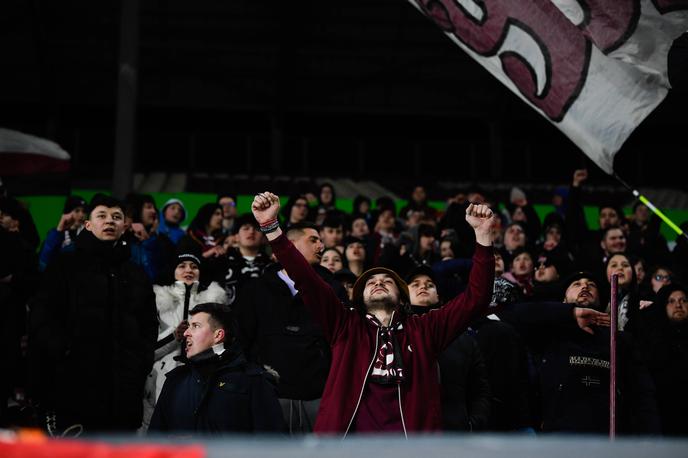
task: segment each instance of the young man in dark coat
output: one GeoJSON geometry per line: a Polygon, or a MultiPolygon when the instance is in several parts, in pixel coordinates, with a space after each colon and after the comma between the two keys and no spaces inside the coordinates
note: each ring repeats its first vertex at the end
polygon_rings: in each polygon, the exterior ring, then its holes
{"type": "Polygon", "coordinates": [[[151,369],[158,326],[154,294],[150,282],[143,269],[130,261],[129,246],[121,240],[124,229],[124,211],[120,202],[105,195],[96,195],[91,202],[89,216],[84,229],[77,238],[75,251],[62,254],[49,265],[38,293],[30,302],[29,348],[32,371],[33,395],[47,414],[47,427],[52,434],[74,425],[81,425],[85,431],[135,431],[141,424],[143,391],[146,378],[151,369]]]}
{"type": "Polygon", "coordinates": [[[189,326],[184,333],[186,340],[186,364],[169,372],[151,420],[149,432],[194,432],[213,433],[236,432],[248,433],[257,432],[281,432],[285,429],[281,410],[277,397],[274,377],[263,368],[246,361],[235,338],[235,329],[229,309],[218,303],[198,304],[190,313],[189,326]]]}
{"type": "Polygon", "coordinates": [[[252,214],[248,213],[236,218],[233,222],[231,234],[236,237],[236,247],[232,247],[227,250],[226,259],[222,269],[224,273],[223,284],[229,300],[229,304],[233,304],[237,299],[239,292],[244,285],[252,279],[261,277],[266,266],[270,263],[270,259],[263,250],[264,235],[259,231],[259,226],[252,214]]]}
{"type": "MultiPolygon", "coordinates": [[[[579,271],[569,276],[564,282],[563,303],[549,302],[515,304],[495,313],[503,320],[513,325],[530,346],[539,370],[539,387],[542,406],[540,429],[545,432],[608,433],[609,419],[610,338],[609,317],[600,312],[600,294],[594,275],[588,272],[579,271]]],[[[659,434],[659,423],[653,383],[646,368],[633,348],[629,335],[622,332],[617,337],[618,362],[617,379],[617,431],[621,433],[659,434]]]]}
{"type": "Polygon", "coordinates": [[[402,433],[440,430],[442,425],[437,367],[437,357],[466,327],[469,321],[488,307],[492,290],[494,271],[494,261],[491,244],[491,229],[495,219],[491,210],[484,205],[470,205],[466,211],[466,219],[474,231],[477,241],[472,270],[466,291],[450,301],[442,308],[422,316],[408,314],[408,288],[395,272],[380,267],[367,270],[356,282],[353,292],[354,309],[347,309],[294,245],[281,231],[277,218],[280,206],[278,196],[267,192],[255,196],[252,206],[253,213],[269,240],[275,254],[295,283],[294,287],[302,294],[304,304],[320,325],[332,352],[332,363],[321,402],[314,431],[319,433],[380,432],[402,433]]]}
{"type": "MultiPolygon", "coordinates": [[[[476,339],[466,331],[455,339],[438,358],[440,376],[443,429],[450,431],[478,431],[487,429],[490,421],[491,395],[487,371],[484,360],[476,339]]],[[[411,307],[414,314],[422,315],[438,309],[442,306],[436,284],[434,270],[422,264],[410,272],[407,277],[411,307]]]]}

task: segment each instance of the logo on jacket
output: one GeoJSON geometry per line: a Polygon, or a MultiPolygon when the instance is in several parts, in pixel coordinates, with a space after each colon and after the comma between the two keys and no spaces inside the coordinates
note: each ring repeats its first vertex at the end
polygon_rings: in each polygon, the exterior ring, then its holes
{"type": "Polygon", "coordinates": [[[609,369],[610,365],[609,361],[590,357],[582,356],[569,356],[569,364],[573,366],[590,366],[600,368],[609,369]]]}
{"type": "Polygon", "coordinates": [[[588,376],[584,376],[586,377],[581,378],[581,383],[587,387],[589,387],[593,385],[600,385],[600,379],[596,377],[588,376]]]}

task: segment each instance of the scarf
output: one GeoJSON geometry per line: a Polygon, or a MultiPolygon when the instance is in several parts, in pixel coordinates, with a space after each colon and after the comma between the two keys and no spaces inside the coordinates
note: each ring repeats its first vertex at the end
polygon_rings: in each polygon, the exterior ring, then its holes
{"type": "Polygon", "coordinates": [[[527,297],[534,295],[533,286],[533,273],[519,274],[514,274],[511,272],[507,272],[501,276],[514,283],[521,288],[523,294],[527,297]]]}
{"type": "Polygon", "coordinates": [[[200,242],[203,246],[202,248],[203,252],[207,251],[217,245],[215,238],[211,235],[207,235],[204,231],[200,230],[193,230],[192,233],[193,237],[200,242]]]}
{"type": "Polygon", "coordinates": [[[394,315],[393,313],[390,326],[383,326],[376,317],[370,314],[366,314],[366,318],[374,325],[378,328],[378,345],[369,381],[383,385],[400,384],[405,380],[405,372],[398,342],[396,338],[395,331],[399,331],[403,329],[402,322],[394,322],[394,315]]]}

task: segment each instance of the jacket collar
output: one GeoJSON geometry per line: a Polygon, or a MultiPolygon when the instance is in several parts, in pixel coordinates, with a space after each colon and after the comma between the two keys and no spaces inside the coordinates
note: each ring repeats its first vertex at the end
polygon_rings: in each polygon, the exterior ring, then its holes
{"type": "Polygon", "coordinates": [[[246,364],[246,359],[241,350],[239,345],[235,342],[228,348],[217,345],[193,356],[186,361],[189,366],[193,369],[201,370],[206,369],[210,366],[216,366],[215,371],[226,368],[231,368],[246,364]]]}
{"type": "MultiPolygon", "coordinates": [[[[180,281],[176,281],[173,285],[173,287],[176,291],[182,295],[184,295],[186,291],[186,285],[184,282],[180,281]]],[[[196,281],[191,285],[191,293],[194,294],[198,292],[199,283],[200,282],[196,281]]]]}
{"type": "Polygon", "coordinates": [[[119,263],[123,262],[129,259],[130,255],[130,248],[128,243],[122,238],[116,241],[105,241],[99,240],[90,230],[82,230],[76,238],[76,249],[80,252],[104,260],[108,262],[119,263]]]}

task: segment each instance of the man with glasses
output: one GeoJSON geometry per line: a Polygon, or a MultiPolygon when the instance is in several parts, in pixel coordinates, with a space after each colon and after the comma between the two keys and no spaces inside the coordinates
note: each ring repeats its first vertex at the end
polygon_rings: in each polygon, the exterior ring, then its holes
{"type": "Polygon", "coordinates": [[[217,203],[221,206],[223,215],[222,230],[223,235],[228,235],[232,234],[235,219],[237,215],[237,202],[236,195],[232,193],[222,193],[217,195],[217,203]]]}

